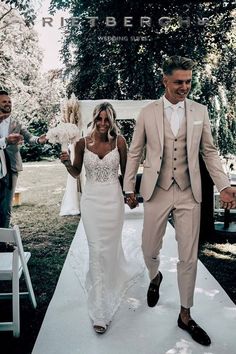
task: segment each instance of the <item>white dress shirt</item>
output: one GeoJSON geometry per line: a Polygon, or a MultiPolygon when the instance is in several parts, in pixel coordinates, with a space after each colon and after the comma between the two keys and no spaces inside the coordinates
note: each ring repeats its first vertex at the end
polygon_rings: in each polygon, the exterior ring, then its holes
{"type": "Polygon", "coordinates": [[[0,149],[0,179],[2,178],[6,175],[7,171],[6,162],[5,158],[4,151],[0,149]]]}
{"type": "Polygon", "coordinates": [[[178,102],[177,104],[173,104],[163,96],[164,108],[164,115],[167,119],[169,121],[172,131],[175,137],[177,135],[183,119],[185,115],[185,105],[184,101],[178,102]]]}
{"type": "Polygon", "coordinates": [[[9,117],[5,119],[0,123],[0,149],[5,149],[6,147],[6,142],[5,138],[9,135],[9,133],[10,117],[9,117]]]}

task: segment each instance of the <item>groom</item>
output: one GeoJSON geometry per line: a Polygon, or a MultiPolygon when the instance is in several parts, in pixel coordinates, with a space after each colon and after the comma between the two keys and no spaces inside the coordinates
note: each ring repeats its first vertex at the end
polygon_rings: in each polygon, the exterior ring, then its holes
{"type": "Polygon", "coordinates": [[[176,238],[178,245],[179,260],[177,266],[178,283],[181,306],[177,325],[188,332],[194,340],[203,345],[210,345],[211,341],[206,332],[191,318],[190,309],[193,305],[193,298],[197,267],[201,199],[201,179],[199,165],[199,152],[202,156],[208,170],[220,194],[221,200],[224,208],[230,208],[236,206],[235,195],[236,190],[231,187],[229,181],[222,168],[218,153],[213,143],[208,115],[207,107],[187,98],[191,85],[194,62],[190,59],[178,56],[173,56],[166,60],[163,66],[163,83],[165,87],[165,93],[163,97],[143,108],[138,118],[128,156],[124,184],[127,202],[132,209],[138,205],[134,191],[135,179],[144,147],[146,148],[146,157],[143,165],[144,169],[141,184],[140,192],[144,200],[144,221],[142,237],[142,248],[145,262],[148,269],[151,282],[147,294],[148,305],[152,307],[157,304],[159,297],[159,288],[163,277],[159,269],[159,254],[169,215],[172,210],[174,219],[176,238]]]}

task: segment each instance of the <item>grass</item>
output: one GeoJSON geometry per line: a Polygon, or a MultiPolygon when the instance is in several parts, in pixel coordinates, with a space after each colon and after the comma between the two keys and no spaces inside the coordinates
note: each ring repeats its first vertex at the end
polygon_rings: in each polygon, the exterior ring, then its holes
{"type": "MultiPolygon", "coordinates": [[[[38,306],[36,310],[32,309],[28,299],[21,299],[21,335],[19,339],[14,339],[11,332],[0,332],[1,348],[1,354],[30,354],[33,347],[47,308],[52,297],[64,262],[79,221],[79,216],[59,217],[60,207],[66,183],[67,173],[63,165],[59,161],[49,162],[26,163],[24,167],[24,171],[19,174],[18,186],[22,191],[22,205],[13,209],[13,223],[19,225],[25,250],[30,250],[32,254],[29,264],[29,268],[38,306]]],[[[219,282],[234,302],[236,303],[236,244],[225,243],[206,243],[200,246],[199,258],[219,282]]],[[[0,320],[11,320],[11,307],[9,301],[0,301],[0,320]]],[[[20,287],[24,290],[23,280],[20,287]]]]}
{"type": "MultiPolygon", "coordinates": [[[[53,295],[58,279],[70,245],[76,230],[79,220],[79,216],[59,217],[61,200],[63,196],[66,183],[67,173],[63,165],[58,162],[41,162],[39,163],[29,163],[24,166],[24,171],[19,174],[18,186],[22,191],[22,205],[18,207],[13,207],[13,215],[12,222],[19,225],[25,250],[30,250],[32,255],[29,264],[29,268],[38,306],[36,310],[32,309],[28,299],[21,299],[21,335],[19,339],[12,339],[12,332],[0,332],[0,339],[5,348],[2,354],[27,354],[31,352],[49,303],[53,295]]],[[[9,301],[1,301],[0,306],[1,320],[11,320],[11,307],[9,301]]],[[[25,289],[24,280],[21,283],[21,290],[25,289]]]]}

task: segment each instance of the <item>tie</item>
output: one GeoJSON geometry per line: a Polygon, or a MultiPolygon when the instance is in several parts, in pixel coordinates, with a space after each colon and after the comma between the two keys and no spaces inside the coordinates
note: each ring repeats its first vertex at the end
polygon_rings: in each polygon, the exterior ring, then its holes
{"type": "Polygon", "coordinates": [[[5,176],[7,172],[6,161],[5,156],[3,150],[0,149],[0,179],[4,177],[5,176]]]}
{"type": "Polygon", "coordinates": [[[173,105],[172,107],[171,105],[172,111],[171,117],[170,119],[170,123],[172,131],[175,137],[178,133],[179,127],[179,120],[178,111],[179,105],[173,105]]]}

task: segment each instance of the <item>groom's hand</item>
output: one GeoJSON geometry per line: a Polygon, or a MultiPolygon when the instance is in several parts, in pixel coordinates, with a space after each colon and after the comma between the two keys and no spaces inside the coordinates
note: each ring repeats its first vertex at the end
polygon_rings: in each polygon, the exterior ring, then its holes
{"type": "Polygon", "coordinates": [[[228,187],[224,189],[220,192],[220,196],[221,206],[225,209],[227,209],[236,208],[236,187],[228,187]]]}
{"type": "Polygon", "coordinates": [[[136,197],[135,193],[126,193],[125,196],[125,200],[128,205],[129,205],[130,209],[134,209],[135,207],[139,206],[139,204],[136,197]]]}

